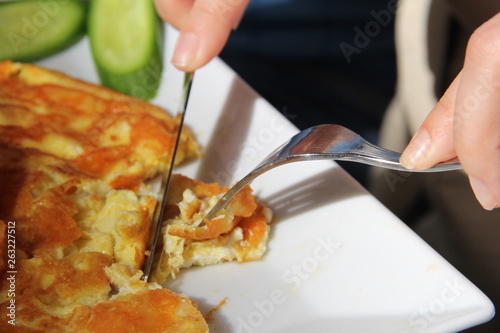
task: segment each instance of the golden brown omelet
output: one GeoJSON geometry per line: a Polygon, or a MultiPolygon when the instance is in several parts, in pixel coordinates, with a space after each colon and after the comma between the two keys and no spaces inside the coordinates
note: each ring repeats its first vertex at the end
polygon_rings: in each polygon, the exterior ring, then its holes
{"type": "MultiPolygon", "coordinates": [[[[208,327],[201,313],[189,299],[165,289],[158,283],[146,283],[140,279],[151,217],[156,201],[148,184],[154,177],[167,171],[170,162],[169,149],[174,143],[179,121],[161,109],[148,103],[35,66],[0,61],[0,256],[0,332],[207,332],[208,327]],[[15,302],[14,320],[10,307],[15,302]],[[12,240],[16,256],[12,256],[12,240]]],[[[262,206],[256,204],[249,188],[245,189],[222,215],[204,226],[200,225],[202,216],[227,189],[215,184],[206,184],[176,175],[172,181],[168,207],[168,218],[163,229],[166,247],[154,276],[159,283],[178,273],[179,269],[195,265],[208,265],[230,260],[246,261],[260,258],[265,250],[269,230],[270,212],[262,206]]],[[[199,156],[199,147],[190,131],[184,129],[175,163],[179,163],[199,156]]]]}
{"type": "MultiPolygon", "coordinates": [[[[153,176],[165,170],[170,163],[169,148],[174,145],[179,122],[163,110],[151,104],[117,93],[105,88],[73,79],[60,73],[45,70],[33,65],[3,62],[0,68],[0,103],[1,107],[0,120],[0,136],[4,145],[14,148],[22,148],[24,153],[30,157],[34,154],[49,155],[53,160],[48,163],[59,173],[103,181],[110,187],[116,189],[137,189],[143,180],[153,176]]],[[[178,163],[198,155],[198,146],[189,130],[184,130],[176,159],[178,163]]]]}
{"type": "Polygon", "coordinates": [[[246,187],[236,195],[230,205],[219,214],[217,218],[202,225],[203,218],[228,189],[217,184],[208,184],[190,179],[181,175],[173,175],[171,182],[172,190],[167,201],[168,214],[162,230],[163,240],[163,251],[153,277],[158,281],[163,281],[170,276],[175,277],[181,268],[210,265],[235,260],[239,262],[261,259],[266,249],[272,212],[267,208],[256,204],[250,188],[246,187]]]}
{"type": "MultiPolygon", "coordinates": [[[[140,279],[151,215],[156,202],[145,182],[166,170],[170,162],[169,147],[174,144],[178,121],[163,110],[147,103],[34,66],[3,61],[0,65],[0,216],[2,230],[2,271],[0,283],[0,302],[1,330],[9,332],[103,332],[102,327],[110,322],[116,325],[107,327],[107,331],[117,332],[141,322],[141,326],[133,331],[183,332],[190,328],[193,332],[207,332],[205,320],[195,306],[186,298],[165,290],[156,284],[147,284],[140,279]],[[8,236],[6,228],[14,223],[15,257],[6,256],[8,236]],[[13,302],[15,306],[14,317],[8,306],[13,302]]],[[[199,147],[187,129],[182,135],[177,163],[198,156],[199,147]]]]}

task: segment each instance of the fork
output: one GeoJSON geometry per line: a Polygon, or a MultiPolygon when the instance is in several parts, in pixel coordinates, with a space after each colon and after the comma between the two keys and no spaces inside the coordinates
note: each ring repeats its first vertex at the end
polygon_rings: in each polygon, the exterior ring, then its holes
{"type": "Polygon", "coordinates": [[[401,154],[396,152],[385,149],[368,142],[356,133],[342,126],[333,124],[317,125],[302,131],[274,151],[254,169],[232,187],[212,208],[205,217],[203,221],[209,221],[215,218],[222,209],[226,208],[236,194],[244,187],[257,177],[270,170],[282,165],[294,162],[317,160],[339,160],[356,162],[394,170],[412,172],[437,172],[457,170],[462,168],[457,159],[440,163],[428,169],[422,170],[410,170],[403,167],[399,161],[401,154]]]}

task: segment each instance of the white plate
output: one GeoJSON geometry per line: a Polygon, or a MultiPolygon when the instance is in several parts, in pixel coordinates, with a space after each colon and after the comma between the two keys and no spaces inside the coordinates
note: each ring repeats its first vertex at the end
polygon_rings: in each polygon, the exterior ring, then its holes
{"type": "MultiPolygon", "coordinates": [[[[236,332],[240,333],[263,332],[383,332],[387,333],[432,332],[454,332],[488,321],[494,314],[493,305],[486,296],[363,189],[335,162],[317,161],[291,164],[273,170],[258,178],[252,185],[256,194],[274,210],[277,221],[273,223],[268,253],[261,261],[241,264],[229,263],[216,266],[188,269],[168,285],[172,290],[185,293],[198,303],[204,315],[226,297],[226,304],[216,311],[210,325],[213,332],[236,332]]],[[[204,147],[202,160],[176,171],[199,180],[220,182],[229,185],[243,176],[261,161],[266,155],[296,132],[296,128],[244,83],[218,58],[196,73],[186,120],[204,147]]],[[[45,67],[61,70],[75,77],[97,83],[97,76],[91,59],[88,43],[85,39],[65,52],[40,62],[45,67]]],[[[159,96],[153,101],[175,113],[179,104],[181,74],[168,65],[165,70],[159,96]]],[[[177,33],[169,28],[166,40],[170,50],[177,33]]]]}

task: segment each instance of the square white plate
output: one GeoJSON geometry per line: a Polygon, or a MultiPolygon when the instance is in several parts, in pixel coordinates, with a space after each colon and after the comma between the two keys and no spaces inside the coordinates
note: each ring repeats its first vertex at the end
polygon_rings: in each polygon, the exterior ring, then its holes
{"type": "MultiPolygon", "coordinates": [[[[203,314],[214,308],[225,298],[227,302],[214,313],[210,326],[212,332],[265,333],[298,332],[374,332],[397,333],[424,332],[454,332],[488,321],[494,314],[493,305],[485,295],[385,208],[334,162],[317,161],[291,164],[273,170],[258,178],[252,184],[256,194],[273,209],[275,216],[268,252],[261,262],[229,263],[216,266],[188,269],[168,285],[172,290],[185,293],[198,303],[203,314]]],[[[193,129],[204,150],[201,160],[175,171],[200,180],[230,185],[256,166],[267,154],[298,131],[291,123],[250,88],[218,58],[196,72],[185,123],[193,129]]],[[[69,50],[43,61],[39,65],[59,70],[78,78],[93,82],[98,80],[91,58],[88,42],[85,38],[69,50]]],[[[168,65],[171,54],[166,54],[162,85],[158,96],[153,102],[175,113],[179,104],[182,74],[168,65]]],[[[169,28],[167,35],[167,50],[171,51],[177,32],[169,28]]]]}

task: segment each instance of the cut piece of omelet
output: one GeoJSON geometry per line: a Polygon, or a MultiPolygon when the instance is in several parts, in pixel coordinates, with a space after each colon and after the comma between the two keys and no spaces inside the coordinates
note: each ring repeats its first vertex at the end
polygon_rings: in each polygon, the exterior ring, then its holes
{"type": "Polygon", "coordinates": [[[272,215],[270,210],[262,205],[257,205],[249,187],[246,187],[236,195],[231,204],[214,219],[203,224],[203,218],[228,189],[217,184],[208,184],[190,179],[181,175],[173,175],[171,182],[172,190],[167,201],[168,214],[162,228],[163,242],[163,249],[154,274],[155,280],[162,282],[170,276],[174,278],[181,268],[211,265],[231,261],[240,262],[261,259],[266,249],[272,215]]]}

